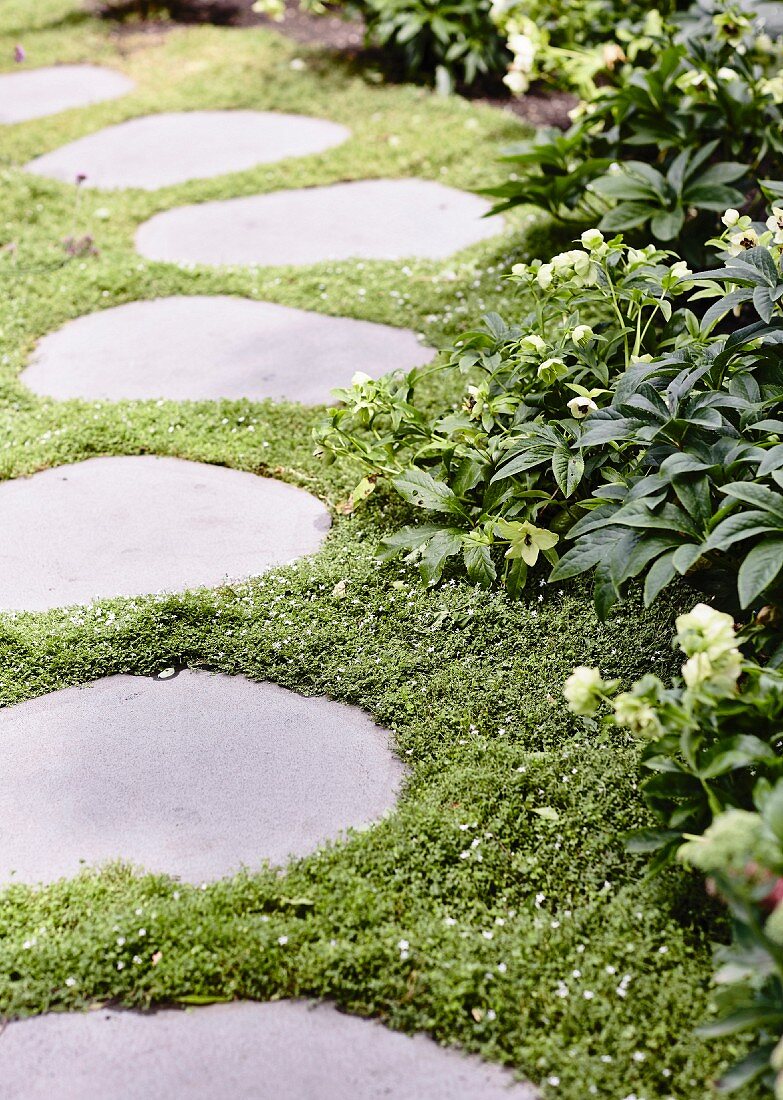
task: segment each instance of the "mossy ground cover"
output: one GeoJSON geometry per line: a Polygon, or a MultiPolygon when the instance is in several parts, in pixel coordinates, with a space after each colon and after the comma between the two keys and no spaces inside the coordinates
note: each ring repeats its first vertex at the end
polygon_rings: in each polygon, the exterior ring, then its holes
{"type": "MultiPolygon", "coordinates": [[[[335,529],[316,558],[245,584],[210,592],[102,602],[92,608],[0,617],[0,698],[4,705],[117,672],[152,674],[173,663],[239,673],[362,705],[394,732],[411,776],[398,811],[375,827],[295,864],[197,888],[115,867],[37,890],[17,885],[0,894],[0,1009],[10,1017],[110,1000],[127,1006],[240,997],[319,996],[510,1064],[557,1097],[703,1097],[735,1046],[706,1046],[691,1030],[709,1012],[710,939],[724,932],[697,879],[680,872],[649,882],[641,859],[625,854],[620,834],[646,821],[636,785],[637,748],[620,732],[605,734],[569,719],[559,689],[575,663],[593,663],[624,679],[671,668],[671,600],[649,614],[632,601],[602,627],[583,588],[550,589],[538,577],[518,604],[454,580],[424,591],[406,567],[378,568],[372,550],[398,507],[382,496],[350,516],[335,508],[335,529]]],[[[142,29],[120,32],[82,15],[73,0],[6,0],[0,13],[0,59],[23,41],[31,66],[61,61],[104,63],[129,73],[139,84],[130,97],[3,129],[0,202],[0,265],[0,475],[6,478],[100,454],[168,454],[251,470],[293,481],[338,507],[356,480],[356,471],[313,458],[310,432],[320,412],[285,403],[56,402],[34,398],[17,380],[36,339],[72,317],[130,300],[173,294],[230,293],[413,328],[435,345],[487,309],[514,309],[501,276],[513,260],[548,250],[548,227],[526,223],[445,263],[339,263],[297,269],[213,270],[149,263],[133,251],[133,231],[147,216],[183,203],[366,177],[419,175],[464,188],[480,185],[499,145],[525,132],[506,115],[408,87],[386,87],[266,30],[142,29]],[[352,141],[323,155],[154,192],[97,193],[27,176],[19,165],[59,144],[126,118],[157,110],[251,107],[321,115],[351,126],[352,141]],[[99,254],[68,258],[62,240],[92,234],[99,254]]]]}

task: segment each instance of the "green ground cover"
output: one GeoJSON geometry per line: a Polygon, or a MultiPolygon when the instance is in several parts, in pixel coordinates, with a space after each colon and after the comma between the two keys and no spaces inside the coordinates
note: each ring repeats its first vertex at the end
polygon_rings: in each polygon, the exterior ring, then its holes
{"type": "Polygon", "coordinates": [[[635,599],[601,627],[586,588],[531,585],[520,603],[455,580],[425,591],[408,568],[379,569],[372,556],[379,535],[399,520],[398,505],[380,497],[350,516],[338,510],[356,479],[355,470],[314,459],[310,434],[320,411],[273,403],[53,402],[33,397],[16,379],[36,339],[72,317],[130,300],[172,294],[230,293],[414,328],[435,345],[486,308],[509,312],[512,294],[500,278],[514,260],[552,252],[551,229],[523,214],[510,232],[443,263],[340,263],[305,268],[213,271],[150,263],[133,251],[134,228],[154,212],[189,202],[365,177],[420,175],[466,189],[479,184],[499,144],[525,133],[508,115],[408,87],[383,87],[271,32],[202,28],[122,32],[82,16],[73,0],[6,1],[0,13],[0,57],[10,69],[13,44],[23,40],[31,66],[68,60],[108,64],[135,77],[138,90],[122,99],[4,129],[1,141],[0,245],[17,244],[0,255],[0,475],[8,478],[101,454],[165,453],[270,474],[309,488],[335,509],[335,526],[325,549],[314,558],[247,584],[210,592],[103,602],[92,608],[0,617],[0,700],[6,704],[117,672],[154,673],[171,664],[212,667],[359,704],[394,731],[411,777],[397,812],[374,828],[292,866],[195,888],[118,867],[40,889],[15,886],[0,895],[0,1010],[12,1016],[109,1000],[128,1005],[238,997],[319,996],[510,1064],[557,1097],[696,1098],[710,1095],[709,1081],[742,1051],[737,1043],[703,1045],[691,1029],[709,1013],[710,940],[724,933],[720,913],[704,902],[698,877],[681,870],[645,881],[643,859],[625,854],[619,835],[648,821],[636,788],[638,746],[623,732],[605,733],[570,718],[561,702],[561,685],[575,664],[595,664],[628,682],[651,669],[666,677],[675,663],[668,643],[677,596],[644,613],[635,599]],[[152,111],[252,106],[322,115],[352,127],[352,141],[323,155],[155,192],[92,193],[21,173],[25,160],[106,125],[152,111]],[[62,239],[93,236],[99,254],[67,258],[62,239]]]}

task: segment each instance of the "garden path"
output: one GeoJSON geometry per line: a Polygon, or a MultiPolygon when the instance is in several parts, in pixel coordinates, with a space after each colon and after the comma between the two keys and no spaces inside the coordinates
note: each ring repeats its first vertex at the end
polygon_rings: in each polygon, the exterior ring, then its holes
{"type": "MultiPolygon", "coordinates": [[[[284,689],[201,672],[186,672],[164,682],[116,676],[16,705],[0,716],[9,760],[1,803],[10,809],[0,880],[41,881],[76,872],[80,863],[123,857],[194,882],[310,850],[350,826],[365,826],[392,807],[403,772],[383,732],[362,712],[325,699],[304,699],[284,689]]],[[[500,1069],[357,1019],[290,1001],[268,1006],[246,1002],[149,1016],[113,1012],[44,1016],[10,1025],[0,1047],[0,1070],[9,1098],[103,1094],[120,1097],[208,1096],[428,1100],[534,1096],[500,1069]]],[[[246,473],[169,458],[131,456],[96,458],[0,485],[0,507],[21,551],[10,553],[0,580],[0,607],[32,610],[244,577],[318,549],[330,522],[320,502],[298,489],[246,473]]],[[[59,397],[293,397],[317,403],[358,369],[380,372],[428,360],[410,334],[354,321],[321,318],[258,303],[206,298],[138,303],[81,319],[44,341],[25,377],[33,389],[59,397]]],[[[431,182],[374,180],[182,208],[155,217],[139,231],[138,248],[146,255],[180,262],[298,264],[326,257],[444,256],[497,231],[479,220],[486,203],[431,182]]],[[[157,116],[113,127],[33,161],[28,170],[101,187],[155,187],[325,147],[348,136],[330,123],[238,112],[228,118],[207,113],[157,116]],[[215,124],[220,156],[207,164],[202,144],[215,124]]],[[[63,69],[22,74],[35,102],[35,113],[122,92],[122,82],[97,69],[76,95],[63,69]]],[[[116,939],[130,966],[145,948],[142,912],[137,929],[116,939]]],[[[0,118],[29,118],[16,107],[0,118]]]]}

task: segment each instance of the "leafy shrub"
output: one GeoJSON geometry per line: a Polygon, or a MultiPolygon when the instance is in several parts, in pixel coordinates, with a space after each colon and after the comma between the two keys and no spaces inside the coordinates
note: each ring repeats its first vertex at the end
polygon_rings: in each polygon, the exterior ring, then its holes
{"type": "Polygon", "coordinates": [[[739,207],[756,216],[763,200],[753,182],[760,175],[780,175],[783,168],[783,80],[780,76],[781,44],[762,33],[762,27],[734,4],[719,4],[708,18],[703,14],[682,26],[666,24],[648,38],[635,61],[617,65],[609,86],[596,90],[567,134],[546,130],[505,157],[513,176],[506,183],[486,191],[499,200],[495,209],[500,212],[521,203],[535,203],[560,218],[593,219],[599,211],[604,232],[644,231],[660,242],[677,240],[680,253],[693,259],[717,220],[716,213],[727,207],[739,207]]]}
{"type": "Polygon", "coordinates": [[[364,21],[368,43],[382,48],[399,61],[408,77],[436,79],[443,90],[449,90],[456,82],[471,86],[481,77],[500,78],[506,67],[507,55],[504,42],[490,16],[491,0],[342,0],[346,10],[359,14],[364,21]]]}
{"type": "MultiPolygon", "coordinates": [[[[380,552],[384,561],[406,551],[419,558],[422,578],[429,584],[438,580],[448,559],[461,553],[470,579],[485,586],[494,582],[501,567],[503,582],[513,594],[519,592],[540,555],[555,563],[555,546],[575,518],[573,507],[606,477],[615,452],[606,449],[586,457],[581,443],[586,415],[604,401],[636,358],[675,348],[688,332],[680,319],[672,319],[672,299],[686,287],[689,270],[656,249],[631,250],[618,239],[606,243],[600,232],[583,236],[584,247],[558,255],[549,264],[517,265],[511,277],[533,298],[533,309],[521,325],[510,325],[494,314],[485,319],[485,328],[470,333],[436,366],[376,380],[357,376],[353,389],[337,392],[343,403],[330,411],[316,438],[331,455],[348,454],[361,460],[371,478],[388,477],[404,500],[430,514],[429,523],[405,528],[385,541],[380,552]],[[462,405],[431,415],[416,403],[419,384],[434,370],[469,382],[462,405]],[[496,547],[506,551],[500,567],[496,547]]],[[[363,495],[372,484],[364,480],[358,491],[363,495]]]]}
{"type": "Polygon", "coordinates": [[[783,445],[779,441],[783,393],[783,276],[780,265],[783,213],[775,208],[766,229],[728,210],[725,236],[712,243],[723,251],[724,267],[693,275],[683,262],[651,246],[640,251],[590,229],[582,237],[583,248],[562,253],[547,264],[517,265],[511,276],[534,302],[521,324],[509,324],[492,314],[434,367],[380,380],[358,379],[319,429],[318,442],[329,453],[357,456],[368,472],[358,494],[370,492],[376,479],[387,478],[407,502],[429,513],[427,523],[409,526],[388,538],[379,550],[384,561],[406,552],[428,584],[438,581],[447,560],[461,554],[470,579],[487,586],[499,577],[513,595],[523,588],[528,568],[544,556],[553,566],[553,581],[594,571],[596,607],[605,616],[631,579],[644,573],[647,603],[676,577],[685,575],[695,583],[723,584],[730,599],[747,608],[779,594],[783,564],[783,445]],[[422,380],[438,370],[463,387],[463,402],[431,413],[419,394],[422,380]],[[690,308],[674,308],[677,298],[690,288],[692,306],[715,298],[700,320],[690,308]]]}
{"type": "Polygon", "coordinates": [[[491,16],[505,37],[512,60],[504,81],[514,94],[524,94],[532,80],[542,79],[558,86],[588,94],[595,93],[595,78],[600,74],[609,75],[619,63],[637,56],[648,44],[649,30],[659,31],[662,16],[670,16],[679,7],[685,7],[690,0],[663,0],[651,11],[648,4],[631,0],[584,0],[580,3],[564,5],[553,0],[494,0],[491,16]]]}
{"type": "Polygon", "coordinates": [[[590,416],[580,442],[585,450],[612,448],[622,456],[614,481],[594,491],[595,507],[568,532],[575,545],[559,562],[552,579],[564,579],[595,568],[597,605],[604,613],[619,596],[623,583],[645,570],[645,599],[649,604],[673,578],[713,565],[726,577],[730,606],[735,606],[734,588],[741,608],[749,608],[764,600],[783,603],[780,576],[783,564],[783,446],[778,441],[783,425],[783,361],[779,352],[783,333],[783,277],[775,213],[769,220],[774,227],[761,236],[732,210],[726,219],[733,223],[721,243],[740,254],[725,253],[724,267],[694,277],[701,290],[695,297],[711,296],[717,299],[702,318],[702,332],[709,331],[731,311],[752,307],[759,319],[706,343],[693,341],[650,363],[639,363],[625,374],[609,405],[590,416]]]}

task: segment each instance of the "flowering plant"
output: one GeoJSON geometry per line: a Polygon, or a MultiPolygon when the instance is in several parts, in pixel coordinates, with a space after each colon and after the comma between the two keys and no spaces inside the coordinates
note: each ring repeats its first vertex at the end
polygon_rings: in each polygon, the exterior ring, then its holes
{"type": "Polygon", "coordinates": [[[694,274],[694,301],[716,299],[701,318],[700,339],[687,342],[649,362],[635,365],[615,388],[610,403],[588,416],[580,441],[585,453],[617,448],[616,476],[594,489],[592,507],[567,533],[574,544],[562,557],[551,578],[563,580],[594,568],[596,604],[605,615],[630,578],[646,571],[645,598],[649,604],[678,575],[721,584],[730,600],[747,609],[761,602],[783,604],[783,497],[783,449],[779,442],[783,365],[778,348],[783,325],[783,275],[776,212],[771,213],[768,228],[755,229],[733,209],[724,214],[725,234],[713,242],[721,251],[723,267],[694,274]]]}
{"type": "Polygon", "coordinates": [[[656,248],[631,249],[619,238],[607,241],[598,230],[584,232],[581,246],[554,256],[550,262],[515,266],[510,277],[533,306],[519,324],[508,324],[495,313],[485,318],[485,327],[468,333],[432,367],[374,381],[361,375],[350,390],[337,391],[341,404],[331,410],[315,435],[320,449],[331,456],[348,455],[361,462],[367,474],[356,490],[363,497],[384,478],[410,504],[431,514],[429,523],[409,526],[386,539],[379,550],[382,561],[406,552],[429,584],[438,580],[448,559],[461,554],[470,579],[485,586],[500,578],[513,595],[524,587],[528,569],[542,557],[555,565],[560,538],[579,512],[575,510],[602,478],[610,478],[615,455],[609,448],[586,457],[580,444],[587,416],[609,401],[617,381],[635,362],[678,346],[688,330],[683,318],[673,315],[673,301],[689,287],[690,272],[684,264],[656,248]],[[425,380],[436,372],[462,391],[458,404],[432,414],[427,408],[425,380]]]}
{"type": "Polygon", "coordinates": [[[631,849],[658,852],[656,868],[671,860],[689,834],[701,835],[715,816],[730,808],[752,808],[754,787],[762,778],[773,782],[783,775],[783,674],[742,657],[732,617],[704,603],[676,619],[676,643],[686,657],[680,679],[668,687],[655,675],[647,674],[628,691],[618,693],[618,681],[605,681],[597,669],[577,668],[566,683],[564,693],[572,713],[591,718],[603,705],[611,709],[610,724],[628,729],[643,742],[641,764],[647,775],[642,785],[642,795],[661,825],[631,836],[631,849]]]}
{"type": "Polygon", "coordinates": [[[536,203],[560,218],[592,218],[599,211],[604,232],[642,230],[660,242],[678,239],[680,253],[695,259],[718,211],[747,204],[752,215],[760,200],[752,182],[760,175],[783,175],[783,86],[780,75],[782,44],[764,33],[763,21],[753,19],[732,0],[720,0],[708,15],[698,6],[699,16],[684,24],[662,23],[647,36],[648,48],[635,58],[619,61],[604,86],[592,90],[574,114],[574,126],[564,135],[554,131],[539,133],[534,140],[512,150],[506,159],[514,177],[486,192],[499,200],[495,210],[502,211],[520,203],[536,203]]]}
{"type": "Polygon", "coordinates": [[[627,729],[642,742],[643,796],[660,825],[629,837],[631,850],[656,853],[650,868],[655,872],[675,858],[709,876],[708,888],[728,904],[733,918],[733,943],[716,949],[719,1018],[699,1030],[706,1035],[723,1036],[747,1030],[760,1033],[753,1052],[727,1072],[719,1086],[726,1092],[758,1078],[783,1097],[783,884],[783,675],[742,656],[732,617],[703,603],[676,619],[677,643],[685,657],[681,678],[668,687],[656,676],[647,674],[628,691],[618,692],[618,681],[604,681],[598,669],[577,668],[563,687],[571,711],[592,720],[600,708],[607,710],[606,724],[627,729]]]}

